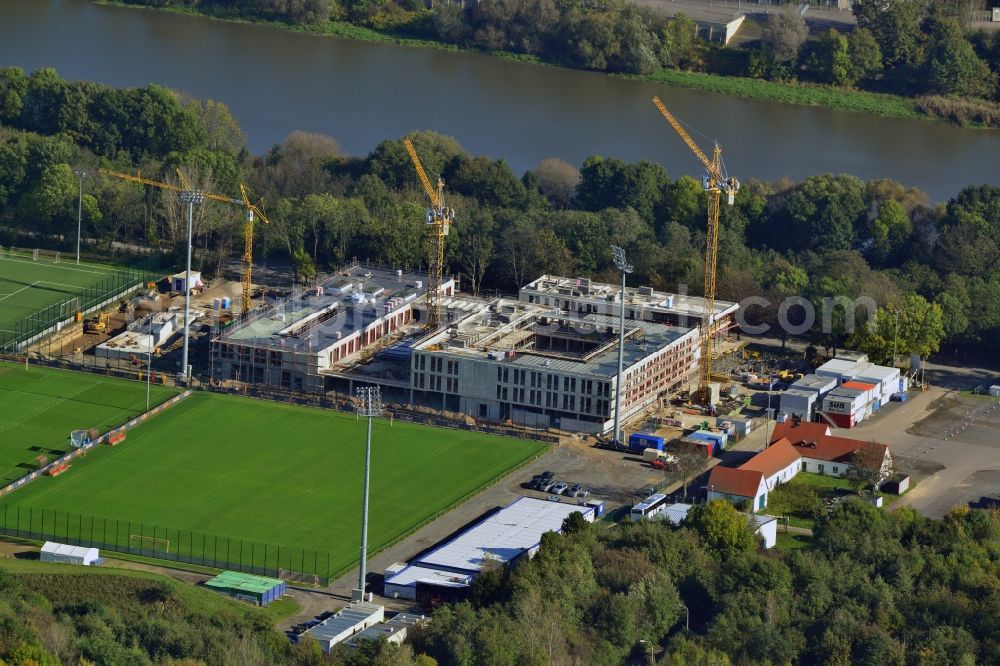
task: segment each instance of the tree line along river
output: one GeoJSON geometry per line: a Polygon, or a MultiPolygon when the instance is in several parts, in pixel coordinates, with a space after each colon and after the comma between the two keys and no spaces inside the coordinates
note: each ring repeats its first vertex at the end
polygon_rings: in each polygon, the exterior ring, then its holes
{"type": "Polygon", "coordinates": [[[889,177],[927,192],[934,201],[944,201],[966,185],[995,182],[1000,164],[1000,131],[963,129],[940,122],[881,118],[858,113],[753,101],[594,73],[507,61],[474,53],[408,47],[311,35],[259,25],[230,23],[174,13],[97,5],[85,0],[4,0],[0,5],[0,65],[17,65],[28,71],[50,65],[68,79],[87,79],[122,87],[157,83],[197,96],[226,102],[239,120],[253,152],[261,153],[296,129],[332,135],[350,154],[365,154],[383,139],[398,137],[414,129],[431,129],[457,138],[469,152],[505,158],[519,174],[547,157],[559,157],[578,165],[590,154],[661,162],[672,177],[702,172],[699,165],[652,105],[652,95],[659,95],[675,115],[690,126],[692,136],[708,151],[713,139],[721,143],[728,172],[742,179],[800,179],[822,172],[849,173],[864,179],[889,177]]]}

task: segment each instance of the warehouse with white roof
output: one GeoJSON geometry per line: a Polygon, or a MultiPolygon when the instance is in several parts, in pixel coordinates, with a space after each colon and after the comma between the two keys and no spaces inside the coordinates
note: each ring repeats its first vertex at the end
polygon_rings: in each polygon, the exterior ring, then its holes
{"type": "Polygon", "coordinates": [[[410,565],[396,564],[385,570],[384,596],[414,600],[432,605],[428,602],[460,599],[476,575],[492,562],[507,565],[525,555],[530,556],[537,552],[545,532],[560,532],[564,520],[573,513],[578,512],[590,523],[596,518],[596,508],[593,503],[573,504],[522,497],[439,546],[420,556],[410,565]]]}
{"type": "Polygon", "coordinates": [[[511,504],[418,559],[415,564],[434,569],[474,575],[480,572],[489,559],[506,565],[526,554],[533,555],[540,545],[542,535],[546,532],[560,532],[563,521],[572,513],[580,512],[588,522],[593,522],[594,507],[583,506],[522,497],[511,504]]]}

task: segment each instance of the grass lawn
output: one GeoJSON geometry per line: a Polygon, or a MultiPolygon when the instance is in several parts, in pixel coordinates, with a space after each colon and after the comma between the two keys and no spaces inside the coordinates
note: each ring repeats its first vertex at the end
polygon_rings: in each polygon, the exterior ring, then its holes
{"type": "Polygon", "coordinates": [[[811,537],[800,534],[792,534],[779,531],[777,535],[776,545],[775,547],[779,550],[787,552],[806,548],[810,547],[812,542],[811,537]]]}
{"type": "MultiPolygon", "coordinates": [[[[807,507],[813,505],[817,499],[825,512],[824,499],[856,494],[856,485],[848,479],[800,471],[792,480],[769,495],[767,513],[774,515],[787,516],[791,526],[813,528],[816,521],[807,507]]],[[[883,497],[883,509],[900,497],[893,494],[876,493],[883,497]]]]}
{"type": "MultiPolygon", "coordinates": [[[[34,460],[40,455],[46,455],[50,460],[68,451],[70,431],[75,429],[98,428],[105,431],[124,422],[145,410],[146,386],[140,383],[91,374],[31,366],[27,370],[20,364],[0,363],[0,485],[4,485],[35,469],[34,460]]],[[[177,393],[173,388],[153,385],[150,392],[152,406],[177,393]]]]}
{"type": "MultiPolygon", "coordinates": [[[[0,260],[0,341],[5,332],[9,335],[13,333],[15,324],[50,306],[57,305],[79,296],[89,288],[100,288],[108,280],[115,280],[122,267],[86,263],[76,264],[74,259],[64,253],[59,264],[47,259],[33,260],[30,254],[10,256],[5,248],[0,260]]],[[[62,314],[71,315],[72,311],[62,314]]]]}
{"type": "MultiPolygon", "coordinates": [[[[56,479],[42,479],[10,495],[0,520],[37,530],[44,514],[56,537],[63,532],[132,547],[134,553],[169,556],[209,563],[225,559],[270,570],[284,568],[330,576],[354,565],[358,558],[363,474],[365,422],[347,414],[215,394],[196,394],[131,431],[125,444],[94,451],[56,479]],[[66,512],[84,512],[88,518],[67,517],[66,512]]],[[[545,445],[535,442],[377,419],[374,426],[369,531],[369,552],[381,549],[541,451],[545,445]]]]}
{"type": "Polygon", "coordinates": [[[123,614],[135,613],[143,603],[143,596],[134,592],[156,586],[167,590],[181,603],[168,606],[160,615],[166,615],[178,611],[221,620],[228,617],[258,617],[274,621],[296,614],[301,606],[292,598],[282,598],[262,609],[230,598],[205,588],[186,584],[164,575],[130,569],[115,568],[113,563],[100,567],[84,567],[76,565],[40,562],[36,560],[1,559],[0,570],[19,577],[30,587],[57,604],[99,603],[114,607],[123,614]]]}
{"type": "Polygon", "coordinates": [[[854,492],[856,488],[855,484],[848,480],[843,478],[806,472],[801,472],[795,476],[795,480],[818,490],[821,496],[828,496],[837,495],[837,490],[841,490],[850,492],[854,492]]]}

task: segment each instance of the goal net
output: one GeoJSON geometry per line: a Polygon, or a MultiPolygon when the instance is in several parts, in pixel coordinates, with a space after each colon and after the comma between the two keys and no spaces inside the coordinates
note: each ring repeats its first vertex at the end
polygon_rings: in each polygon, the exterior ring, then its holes
{"type": "Polygon", "coordinates": [[[57,251],[37,248],[21,248],[11,246],[4,248],[0,248],[0,257],[17,258],[35,261],[51,263],[59,263],[61,259],[61,252],[57,251]]]}
{"type": "Polygon", "coordinates": [[[135,547],[141,550],[145,548],[150,548],[155,551],[170,552],[170,543],[169,539],[132,534],[129,537],[129,548],[135,547]]]}
{"type": "Polygon", "coordinates": [[[60,318],[68,318],[74,316],[80,309],[79,297],[75,297],[60,303],[60,318]]]}
{"type": "Polygon", "coordinates": [[[89,443],[90,439],[88,430],[75,430],[70,433],[70,445],[74,448],[80,448],[89,443]]]}
{"type": "Polygon", "coordinates": [[[311,585],[316,588],[321,587],[320,577],[315,574],[308,574],[286,569],[279,569],[278,579],[295,582],[300,584],[311,585]]]}

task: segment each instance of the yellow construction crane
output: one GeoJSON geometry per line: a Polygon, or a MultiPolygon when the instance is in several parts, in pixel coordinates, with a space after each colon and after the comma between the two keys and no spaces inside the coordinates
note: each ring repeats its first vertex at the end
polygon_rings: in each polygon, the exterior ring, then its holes
{"type": "MultiPolygon", "coordinates": [[[[241,182],[240,187],[241,199],[218,194],[208,193],[203,193],[204,198],[231,204],[242,207],[246,213],[246,223],[244,229],[244,242],[241,305],[241,310],[244,314],[252,308],[251,294],[252,290],[253,237],[255,217],[266,223],[270,222],[261,209],[262,199],[256,204],[251,202],[246,186],[241,182]]],[[[108,170],[103,168],[98,171],[103,174],[140,184],[151,186],[179,193],[192,190],[180,170],[176,170],[180,185],[162,182],[143,177],[138,171],[135,175],[108,170]]]]}
{"type": "Polygon", "coordinates": [[[428,314],[428,328],[436,328],[441,320],[440,296],[443,268],[445,238],[448,234],[450,225],[454,218],[454,209],[446,207],[443,200],[444,181],[439,177],[437,183],[437,189],[433,188],[409,139],[405,138],[403,142],[415,168],[422,185],[431,203],[431,207],[426,212],[426,222],[429,240],[429,270],[427,296],[428,314]]]}
{"type": "Polygon", "coordinates": [[[699,399],[706,402],[709,400],[709,392],[714,354],[713,339],[716,332],[716,326],[713,320],[716,285],[716,272],[718,241],[720,194],[726,192],[728,205],[733,205],[740,186],[738,179],[724,175],[721,159],[721,147],[715,143],[711,160],[707,157],[658,97],[654,96],[652,101],[670,125],[705,167],[707,173],[702,179],[703,187],[707,195],[707,232],[705,256],[704,292],[705,312],[701,328],[701,356],[699,374],[699,399]]]}

